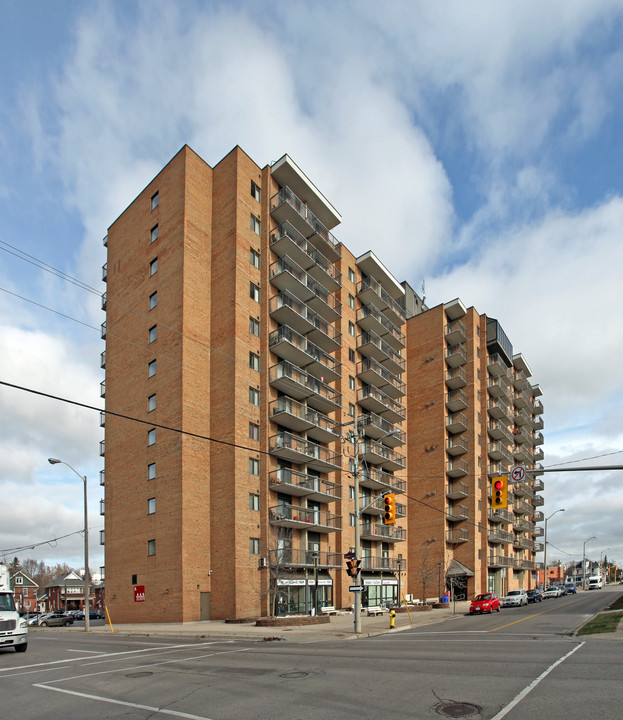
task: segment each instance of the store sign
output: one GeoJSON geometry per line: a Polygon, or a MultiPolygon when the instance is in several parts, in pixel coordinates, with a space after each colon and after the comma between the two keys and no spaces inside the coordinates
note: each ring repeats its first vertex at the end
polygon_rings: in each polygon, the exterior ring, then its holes
{"type": "Polygon", "coordinates": [[[134,602],[145,602],[145,586],[138,586],[138,585],[133,587],[134,595],[134,602]]]}
{"type": "MultiPolygon", "coordinates": [[[[305,586],[306,584],[310,586],[316,586],[316,581],[312,578],[308,578],[307,583],[306,583],[305,579],[277,579],[277,586],[305,586]]],[[[328,586],[332,585],[332,579],[318,579],[317,586],[328,586]]]]}
{"type": "Polygon", "coordinates": [[[388,586],[397,585],[398,583],[397,579],[393,578],[389,579],[364,579],[364,586],[388,586]]]}

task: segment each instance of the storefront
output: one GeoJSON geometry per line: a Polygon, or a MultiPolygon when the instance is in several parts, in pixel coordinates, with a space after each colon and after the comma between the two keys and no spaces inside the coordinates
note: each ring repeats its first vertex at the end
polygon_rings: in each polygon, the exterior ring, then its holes
{"type": "Polygon", "coordinates": [[[288,615],[309,615],[317,607],[319,611],[324,606],[333,606],[333,582],[328,572],[320,570],[316,579],[313,572],[292,574],[282,578],[278,578],[276,582],[275,603],[275,615],[279,616],[288,615]]]}
{"type": "Polygon", "coordinates": [[[361,604],[365,607],[372,606],[390,606],[396,604],[398,600],[397,593],[398,580],[393,576],[384,577],[377,574],[369,574],[363,573],[363,580],[364,590],[361,604]]]}

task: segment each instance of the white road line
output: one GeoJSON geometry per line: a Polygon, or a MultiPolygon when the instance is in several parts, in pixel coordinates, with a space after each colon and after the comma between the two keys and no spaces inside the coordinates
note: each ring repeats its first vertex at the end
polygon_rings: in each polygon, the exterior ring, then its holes
{"type": "Polygon", "coordinates": [[[69,649],[65,652],[73,652],[88,653],[92,654],[99,655],[105,654],[105,651],[82,650],[70,649],[69,649]]]}
{"type": "Polygon", "coordinates": [[[160,708],[98,696],[63,689],[44,685],[33,685],[36,687],[66,694],[86,699],[99,701],[137,709],[145,710],[149,712],[156,713],[194,720],[212,720],[204,716],[199,716],[182,712],[160,708]]]}
{"type": "Polygon", "coordinates": [[[536,687],[549,673],[583,646],[586,642],[582,642],[569,652],[551,665],[540,675],[525,688],[504,708],[491,719],[494,720],[500,720],[523,699],[528,695],[530,691],[536,687]]]}

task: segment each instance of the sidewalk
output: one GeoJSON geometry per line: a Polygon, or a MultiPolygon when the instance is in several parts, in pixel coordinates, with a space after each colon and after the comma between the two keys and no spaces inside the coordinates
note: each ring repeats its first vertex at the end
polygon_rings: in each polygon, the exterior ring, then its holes
{"type": "Polygon", "coordinates": [[[300,626],[257,627],[251,623],[226,623],[222,621],[205,621],[189,623],[123,624],[90,628],[92,634],[194,638],[221,638],[263,641],[283,641],[292,640],[308,642],[334,638],[354,639],[388,633],[393,633],[435,623],[455,617],[462,617],[468,610],[470,602],[457,602],[453,612],[453,607],[414,612],[397,614],[395,620],[395,629],[389,630],[389,613],[378,616],[368,617],[363,611],[361,618],[361,633],[356,635],[354,631],[354,617],[352,613],[329,616],[331,622],[300,626]]]}

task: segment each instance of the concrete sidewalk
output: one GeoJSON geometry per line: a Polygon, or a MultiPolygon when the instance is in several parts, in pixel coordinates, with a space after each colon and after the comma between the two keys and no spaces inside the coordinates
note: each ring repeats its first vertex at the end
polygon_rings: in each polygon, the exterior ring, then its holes
{"type": "Polygon", "coordinates": [[[395,629],[389,629],[389,614],[369,617],[363,611],[361,618],[361,634],[354,634],[354,618],[352,613],[328,616],[331,622],[300,626],[298,625],[258,627],[251,623],[227,623],[223,621],[205,621],[189,623],[123,624],[90,628],[92,634],[194,638],[215,638],[243,639],[260,641],[273,640],[277,641],[292,640],[307,642],[333,638],[354,639],[388,633],[393,633],[435,623],[455,617],[461,617],[468,612],[469,602],[457,602],[454,608],[451,603],[447,608],[433,609],[429,611],[411,611],[410,615],[403,612],[396,614],[395,629]]]}

